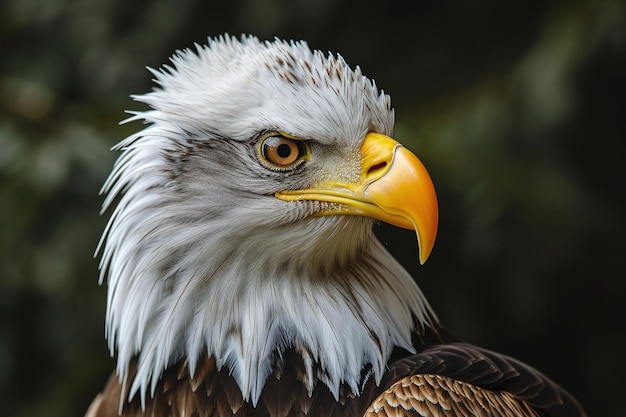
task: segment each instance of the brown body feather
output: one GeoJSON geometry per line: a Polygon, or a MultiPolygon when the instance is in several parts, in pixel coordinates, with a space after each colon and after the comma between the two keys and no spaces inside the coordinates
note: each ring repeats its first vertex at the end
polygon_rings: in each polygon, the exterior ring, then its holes
{"type": "Polygon", "coordinates": [[[225,369],[218,370],[212,357],[200,361],[193,377],[189,372],[186,361],[182,360],[166,370],[158,384],[153,397],[147,399],[143,408],[137,395],[127,402],[128,391],[122,394],[122,387],[116,375],[112,375],[103,391],[94,401],[86,417],[118,417],[120,398],[124,398],[122,415],[128,417],[148,416],[153,417],[176,417],[180,416],[215,417],[249,416],[270,417],[374,417],[419,416],[423,417],[482,416],[531,417],[543,416],[566,417],[585,417],[584,411],[568,393],[539,372],[511,358],[433,333],[426,337],[421,336],[416,344],[419,352],[412,355],[402,351],[396,351],[380,384],[376,384],[367,369],[363,371],[361,393],[355,393],[343,385],[338,399],[321,383],[315,386],[310,395],[306,383],[303,360],[296,351],[291,349],[276,356],[273,373],[269,376],[257,405],[244,400],[235,381],[225,369]]]}

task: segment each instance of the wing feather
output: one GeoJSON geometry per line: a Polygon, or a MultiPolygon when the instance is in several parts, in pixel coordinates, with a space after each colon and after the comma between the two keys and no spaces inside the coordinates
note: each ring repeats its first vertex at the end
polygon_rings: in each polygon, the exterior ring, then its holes
{"type": "Polygon", "coordinates": [[[363,417],[385,417],[408,416],[433,417],[488,417],[492,416],[513,417],[539,417],[540,414],[523,401],[515,398],[508,392],[494,392],[460,381],[448,377],[437,375],[412,375],[398,381],[376,398],[363,417]]]}

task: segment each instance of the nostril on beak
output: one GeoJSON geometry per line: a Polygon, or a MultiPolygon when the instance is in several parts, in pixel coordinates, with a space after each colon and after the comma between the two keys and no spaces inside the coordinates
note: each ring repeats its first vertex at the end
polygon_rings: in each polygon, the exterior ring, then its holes
{"type": "Polygon", "coordinates": [[[370,167],[367,172],[367,176],[368,178],[376,175],[380,172],[384,171],[387,165],[387,163],[383,161],[383,162],[378,163],[370,167]]]}

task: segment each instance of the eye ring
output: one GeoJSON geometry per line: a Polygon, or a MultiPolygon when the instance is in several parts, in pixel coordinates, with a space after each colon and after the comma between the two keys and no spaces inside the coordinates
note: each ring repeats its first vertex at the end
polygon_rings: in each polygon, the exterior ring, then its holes
{"type": "Polygon", "coordinates": [[[273,169],[281,170],[288,169],[292,169],[308,158],[309,154],[309,149],[305,141],[288,137],[279,133],[273,133],[266,136],[259,142],[258,151],[261,161],[273,169]]]}

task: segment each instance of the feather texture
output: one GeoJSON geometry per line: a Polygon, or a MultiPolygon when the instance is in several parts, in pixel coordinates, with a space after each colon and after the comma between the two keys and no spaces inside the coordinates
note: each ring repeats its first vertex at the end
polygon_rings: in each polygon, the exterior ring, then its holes
{"type": "MultiPolygon", "coordinates": [[[[316,416],[342,417],[441,416],[505,416],[509,417],[566,416],[585,416],[574,399],[554,383],[535,370],[511,358],[451,339],[443,333],[428,331],[428,344],[418,347],[420,353],[411,355],[399,350],[394,353],[400,358],[391,363],[380,385],[373,380],[367,370],[362,371],[360,390],[356,392],[343,384],[337,400],[325,385],[316,385],[310,393],[304,371],[306,367],[301,355],[294,350],[288,350],[275,359],[272,372],[262,391],[259,403],[255,405],[244,400],[233,377],[217,369],[214,358],[201,359],[195,376],[191,376],[187,362],[183,361],[165,372],[159,383],[154,397],[144,411],[136,398],[124,405],[123,416],[152,415],[214,417],[241,416],[293,417],[316,416]]],[[[116,407],[122,388],[117,378],[113,375],[104,392],[95,400],[89,417],[112,417],[118,414],[116,407]]],[[[127,399],[128,391],[122,396],[127,399]]]]}

